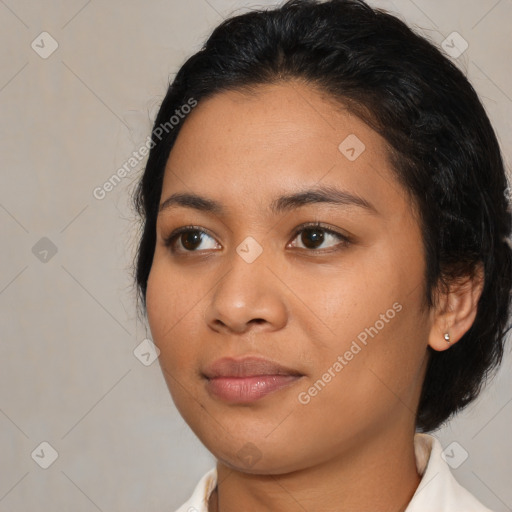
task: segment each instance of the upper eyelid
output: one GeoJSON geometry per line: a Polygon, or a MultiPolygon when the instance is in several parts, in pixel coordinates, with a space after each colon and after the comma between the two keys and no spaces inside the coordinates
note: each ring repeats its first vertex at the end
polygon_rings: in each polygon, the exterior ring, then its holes
{"type": "Polygon", "coordinates": [[[164,241],[166,245],[170,245],[174,243],[175,239],[181,235],[181,234],[193,231],[197,231],[203,233],[212,238],[216,240],[216,237],[207,230],[199,226],[188,225],[182,226],[174,230],[168,235],[164,236],[164,241]]]}
{"type": "MultiPolygon", "coordinates": [[[[306,223],[298,227],[294,232],[292,240],[294,240],[298,235],[300,233],[306,229],[311,228],[316,228],[324,231],[329,234],[333,235],[339,239],[339,244],[344,245],[353,243],[353,239],[351,235],[345,234],[333,228],[328,227],[321,223],[309,222],[311,223],[306,223]]],[[[322,248],[317,250],[308,250],[311,252],[321,252],[322,248]]],[[[331,247],[326,250],[332,249],[331,247]]]]}
{"type": "Polygon", "coordinates": [[[293,236],[297,236],[297,234],[306,229],[311,228],[316,228],[327,232],[328,233],[344,238],[348,238],[348,235],[341,233],[335,229],[327,226],[322,223],[308,222],[310,223],[305,223],[301,225],[294,231],[293,236]]]}

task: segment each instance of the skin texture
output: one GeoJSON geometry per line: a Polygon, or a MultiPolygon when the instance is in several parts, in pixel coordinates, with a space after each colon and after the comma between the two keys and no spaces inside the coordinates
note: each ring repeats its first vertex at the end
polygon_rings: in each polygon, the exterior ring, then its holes
{"type": "Polygon", "coordinates": [[[473,322],[481,286],[475,281],[466,281],[439,298],[439,308],[428,311],[423,305],[425,264],[421,234],[413,204],[392,173],[384,139],[324,93],[298,82],[282,82],[245,91],[226,91],[200,102],[185,122],[168,160],[160,203],[174,193],[194,193],[222,203],[222,214],[176,205],[163,210],[158,217],[155,254],[147,286],[147,313],[152,336],[161,353],[159,361],[173,399],[184,419],[217,460],[218,486],[210,499],[209,511],[245,511],[404,511],[420,481],[415,464],[413,442],[416,411],[428,357],[427,346],[443,351],[456,343],[473,322]],[[304,375],[289,386],[249,404],[228,404],[208,393],[202,371],[220,357],[264,356],[304,375]],[[269,207],[275,198],[320,186],[331,186],[348,192],[372,204],[376,212],[357,206],[314,202],[274,214],[269,207]],[[373,326],[395,305],[395,313],[367,342],[339,372],[304,405],[298,399],[342,357],[360,333],[373,326]],[[187,251],[179,235],[171,247],[163,242],[177,227],[196,225],[206,232],[196,251],[187,251]],[[309,237],[295,234],[301,224],[318,221],[350,239],[348,244],[324,231],[324,242],[316,250],[309,237]],[[366,146],[358,158],[351,162],[337,147],[352,133],[366,146]],[[235,249],[250,235],[264,251],[250,264],[235,249]],[[449,331],[451,345],[442,337],[449,331]],[[248,450],[254,458],[240,456],[248,450]]]}

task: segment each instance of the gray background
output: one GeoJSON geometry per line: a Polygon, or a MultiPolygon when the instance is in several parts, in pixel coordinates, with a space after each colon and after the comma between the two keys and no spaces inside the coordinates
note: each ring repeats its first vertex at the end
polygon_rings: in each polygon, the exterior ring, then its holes
{"type": "MultiPolygon", "coordinates": [[[[145,141],[169,78],[188,55],[197,50],[211,29],[232,12],[242,12],[248,7],[278,3],[225,0],[54,1],[0,0],[0,152],[1,156],[0,221],[2,256],[0,268],[0,511],[172,511],[187,499],[200,476],[215,463],[212,458],[175,411],[157,362],[147,367],[132,352],[150,333],[145,324],[137,320],[130,271],[136,240],[136,225],[129,198],[143,162],[101,201],[92,195],[145,141]],[[51,41],[42,32],[46,31],[59,43],[56,51],[45,59],[30,46],[34,40],[40,53],[51,49],[51,41]],[[39,443],[47,441],[59,456],[46,470],[38,465],[52,454],[39,443]]],[[[469,48],[454,61],[466,72],[479,93],[497,130],[507,163],[512,154],[512,80],[510,26],[512,18],[512,0],[399,0],[371,2],[397,13],[438,45],[455,30],[469,43],[469,48]]],[[[454,444],[456,458],[470,455],[454,472],[458,479],[490,508],[502,512],[512,509],[511,468],[512,372],[509,352],[499,373],[478,401],[438,434],[444,447],[454,444]]]]}

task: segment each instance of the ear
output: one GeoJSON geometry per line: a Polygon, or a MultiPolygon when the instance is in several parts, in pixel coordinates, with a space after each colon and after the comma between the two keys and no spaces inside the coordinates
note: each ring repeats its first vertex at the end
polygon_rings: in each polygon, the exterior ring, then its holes
{"type": "Polygon", "coordinates": [[[484,273],[483,264],[479,263],[472,276],[466,276],[450,283],[448,291],[438,292],[438,299],[437,304],[431,311],[431,328],[427,344],[436,351],[442,351],[447,349],[462,338],[472,325],[476,317],[477,311],[477,305],[483,289],[484,281],[484,273]],[[449,342],[445,338],[445,334],[449,334],[449,342]]]}

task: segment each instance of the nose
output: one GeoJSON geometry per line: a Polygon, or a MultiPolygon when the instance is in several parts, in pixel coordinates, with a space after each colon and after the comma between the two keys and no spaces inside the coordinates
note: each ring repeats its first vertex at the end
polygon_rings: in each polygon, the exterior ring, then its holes
{"type": "Polygon", "coordinates": [[[281,329],[286,325],[288,309],[283,291],[284,285],[276,276],[276,269],[269,268],[268,260],[262,255],[251,263],[247,262],[235,252],[231,258],[228,270],[224,267],[222,276],[214,287],[204,314],[205,320],[210,328],[217,332],[242,334],[251,331],[272,331],[281,329]]]}

